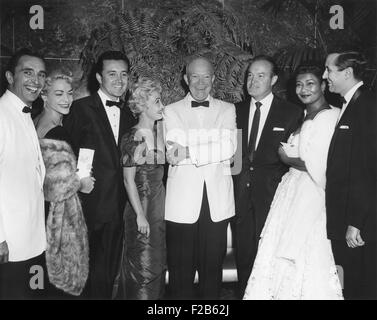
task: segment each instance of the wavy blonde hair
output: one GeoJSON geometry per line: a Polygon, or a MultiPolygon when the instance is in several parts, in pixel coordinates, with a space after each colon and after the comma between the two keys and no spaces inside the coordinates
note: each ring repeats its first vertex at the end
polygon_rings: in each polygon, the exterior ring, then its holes
{"type": "Polygon", "coordinates": [[[68,83],[72,85],[73,81],[73,77],[71,72],[69,71],[64,70],[60,69],[57,69],[50,72],[45,81],[45,84],[43,89],[42,90],[41,94],[43,95],[47,95],[49,90],[54,82],[58,80],[64,80],[68,83]]]}
{"type": "Polygon", "coordinates": [[[160,82],[157,80],[145,77],[140,77],[137,82],[132,85],[131,91],[131,95],[130,99],[128,103],[129,108],[136,117],[146,109],[146,104],[148,99],[153,92],[157,92],[161,95],[162,89],[160,82]]]}

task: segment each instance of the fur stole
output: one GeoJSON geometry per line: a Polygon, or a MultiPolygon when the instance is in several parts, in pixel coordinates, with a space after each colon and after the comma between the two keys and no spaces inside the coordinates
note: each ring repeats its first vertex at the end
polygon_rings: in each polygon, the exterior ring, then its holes
{"type": "Polygon", "coordinates": [[[44,183],[44,190],[45,200],[50,202],[50,205],[46,228],[47,238],[46,260],[49,279],[51,283],[60,289],[68,293],[76,296],[80,295],[85,285],[88,276],[89,268],[89,250],[87,228],[83,214],[81,204],[77,192],[80,186],[80,182],[76,172],[76,158],[71,148],[66,142],[49,139],[41,139],[40,143],[42,154],[46,169],[46,175],[44,183]]]}

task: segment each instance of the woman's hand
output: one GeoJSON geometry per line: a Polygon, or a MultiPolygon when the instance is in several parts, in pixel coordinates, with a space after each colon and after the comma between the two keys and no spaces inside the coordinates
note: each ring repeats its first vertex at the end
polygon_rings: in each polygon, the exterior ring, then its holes
{"type": "Polygon", "coordinates": [[[150,228],[142,205],[140,199],[137,187],[135,181],[136,166],[132,167],[124,167],[123,169],[124,183],[128,196],[130,202],[132,207],[136,213],[137,216],[136,219],[138,231],[139,232],[149,237],[150,232],[150,228]]]}
{"type": "Polygon", "coordinates": [[[281,146],[279,146],[278,153],[281,160],[281,161],[287,165],[291,166],[290,159],[287,155],[283,147],[281,146]]]}
{"type": "Polygon", "coordinates": [[[80,187],[79,191],[83,193],[89,194],[93,189],[94,188],[95,178],[94,178],[90,176],[88,177],[87,177],[80,179],[80,187]]]}
{"type": "Polygon", "coordinates": [[[282,162],[289,166],[301,171],[307,171],[305,164],[305,163],[301,158],[297,157],[291,158],[293,157],[288,157],[285,151],[281,145],[278,150],[278,153],[280,158],[282,162]]]}
{"type": "Polygon", "coordinates": [[[149,223],[148,222],[146,218],[143,214],[139,214],[138,216],[137,214],[137,221],[138,231],[143,234],[149,237],[150,231],[149,223]]]}

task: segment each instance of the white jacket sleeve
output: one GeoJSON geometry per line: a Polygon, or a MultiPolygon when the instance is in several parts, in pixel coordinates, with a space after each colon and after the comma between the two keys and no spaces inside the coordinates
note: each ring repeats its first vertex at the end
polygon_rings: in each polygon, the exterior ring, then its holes
{"type": "MultiPolygon", "coordinates": [[[[2,184],[1,182],[2,176],[2,167],[4,147],[4,134],[2,130],[2,124],[0,120],[0,193],[2,192],[1,188],[2,184]]],[[[0,243],[4,241],[5,241],[5,234],[3,218],[3,213],[0,206],[0,243]]],[[[0,195],[1,197],[1,193],[0,195]]]]}
{"type": "MultiPolygon", "coordinates": [[[[168,150],[171,148],[167,142],[174,142],[186,147],[188,144],[188,137],[183,125],[176,113],[168,108],[165,109],[164,116],[164,137],[166,149],[168,150]]],[[[191,159],[186,159],[179,162],[178,165],[184,165],[193,164],[191,159]]]]}
{"type": "Polygon", "coordinates": [[[1,210],[0,211],[0,243],[6,240],[5,235],[5,233],[3,221],[1,210]]]}
{"type": "Polygon", "coordinates": [[[236,151],[237,143],[236,117],[234,104],[232,107],[226,109],[225,113],[223,115],[223,121],[221,127],[219,128],[208,130],[200,130],[196,132],[197,138],[195,139],[191,139],[189,146],[190,156],[193,163],[198,166],[206,165],[212,163],[219,163],[231,159],[236,151]],[[191,142],[194,140],[194,143],[191,142]]]}

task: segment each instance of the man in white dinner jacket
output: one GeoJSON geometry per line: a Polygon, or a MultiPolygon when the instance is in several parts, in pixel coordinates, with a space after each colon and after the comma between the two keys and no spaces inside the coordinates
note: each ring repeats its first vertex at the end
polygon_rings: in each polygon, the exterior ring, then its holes
{"type": "Polygon", "coordinates": [[[43,184],[45,169],[36,132],[31,117],[31,105],[37,98],[44,85],[46,74],[44,61],[39,56],[24,49],[14,54],[10,61],[5,73],[8,83],[8,89],[0,99],[0,299],[26,299],[39,298],[44,285],[43,278],[38,276],[43,276],[44,256],[46,245],[45,222],[43,184]],[[33,276],[35,276],[35,281],[31,281],[33,276]]]}
{"type": "Polygon", "coordinates": [[[166,107],[165,112],[167,150],[167,158],[170,164],[167,183],[167,190],[165,210],[165,218],[167,222],[167,253],[171,298],[176,299],[188,299],[193,298],[195,271],[199,273],[199,294],[202,299],[218,299],[222,281],[222,264],[226,252],[228,219],[235,215],[233,187],[230,166],[230,162],[236,150],[236,134],[235,109],[234,105],[213,98],[210,94],[215,77],[212,64],[206,58],[196,58],[187,64],[184,79],[190,91],[185,98],[166,107]]]}

